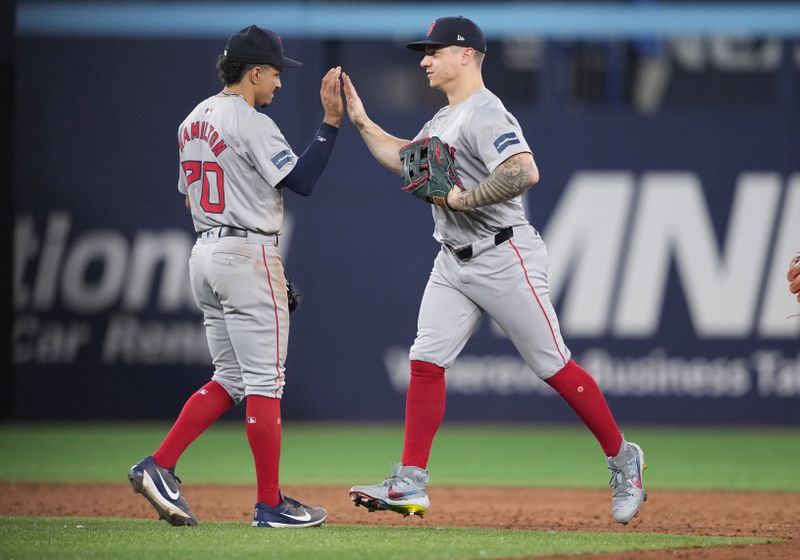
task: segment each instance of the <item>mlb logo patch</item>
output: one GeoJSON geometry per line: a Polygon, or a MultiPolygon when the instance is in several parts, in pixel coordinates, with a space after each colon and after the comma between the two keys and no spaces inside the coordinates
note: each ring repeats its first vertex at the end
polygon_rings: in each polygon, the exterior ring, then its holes
{"type": "Polygon", "coordinates": [[[502,153],[504,149],[511,145],[521,143],[515,132],[510,132],[501,135],[494,141],[494,145],[498,153],[502,153]]]}
{"type": "Polygon", "coordinates": [[[208,392],[209,391],[205,389],[201,389],[197,392],[202,395],[206,395],[208,392]]]}
{"type": "Polygon", "coordinates": [[[294,159],[291,150],[287,149],[281,151],[274,155],[271,159],[272,162],[279,170],[294,159]]]}
{"type": "Polygon", "coordinates": [[[255,424],[256,422],[256,417],[249,416],[248,418],[247,416],[246,422],[249,424],[255,424]]]}

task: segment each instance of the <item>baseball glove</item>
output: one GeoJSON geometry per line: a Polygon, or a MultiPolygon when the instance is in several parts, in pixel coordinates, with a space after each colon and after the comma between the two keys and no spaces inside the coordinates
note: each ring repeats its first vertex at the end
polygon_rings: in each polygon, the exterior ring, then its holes
{"type": "Polygon", "coordinates": [[[800,302],[800,254],[791,261],[787,275],[787,279],[790,283],[789,288],[790,292],[796,295],[798,302],[800,302]]]}
{"type": "Polygon", "coordinates": [[[450,208],[447,202],[447,195],[454,186],[463,191],[463,185],[458,175],[454,159],[455,150],[451,148],[438,137],[432,136],[414,141],[402,147],[399,153],[402,165],[402,175],[405,185],[402,189],[420,199],[443,208],[450,208]]]}
{"type": "Polygon", "coordinates": [[[286,282],[289,312],[292,313],[298,308],[303,301],[302,295],[300,293],[294,286],[290,279],[286,278],[286,282]]]}

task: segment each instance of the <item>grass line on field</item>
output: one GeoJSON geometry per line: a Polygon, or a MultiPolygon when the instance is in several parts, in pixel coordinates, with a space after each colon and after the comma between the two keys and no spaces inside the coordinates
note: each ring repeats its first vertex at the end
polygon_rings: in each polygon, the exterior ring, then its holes
{"type": "MultiPolygon", "coordinates": [[[[603,488],[609,479],[604,457],[592,435],[581,426],[517,425],[447,425],[439,431],[428,468],[436,485],[456,485],[603,488]]],[[[625,435],[643,446],[648,466],[646,481],[651,489],[709,489],[800,492],[800,478],[794,474],[800,461],[800,429],[718,428],[672,428],[628,426],[625,435]]],[[[62,424],[0,424],[0,482],[60,482],[93,483],[124,482],[128,467],[153,451],[170,427],[165,423],[71,423],[62,424]]],[[[399,459],[403,437],[401,424],[300,424],[288,422],[284,425],[281,464],[283,484],[348,485],[381,480],[399,459]]],[[[178,466],[181,476],[195,484],[253,484],[254,478],[252,459],[242,424],[227,422],[213,426],[188,449],[178,466]]]]}
{"type": "Polygon", "coordinates": [[[40,518],[0,517],[0,557],[70,560],[74,558],[105,557],[121,560],[155,557],[167,559],[190,557],[194,560],[237,558],[299,559],[303,558],[350,559],[355,555],[373,559],[404,560],[410,557],[447,560],[507,558],[575,554],[758,544],[777,541],[762,538],[740,537],[714,537],[634,533],[609,533],[414,527],[416,528],[330,525],[308,530],[257,530],[239,523],[207,523],[195,528],[177,528],[140,520],[77,518],[40,518]]]}

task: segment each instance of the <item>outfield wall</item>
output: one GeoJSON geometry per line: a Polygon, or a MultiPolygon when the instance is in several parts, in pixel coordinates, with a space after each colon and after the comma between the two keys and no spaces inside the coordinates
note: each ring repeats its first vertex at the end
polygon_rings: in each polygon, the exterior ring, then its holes
{"type": "MultiPolygon", "coordinates": [[[[786,290],[785,267],[800,247],[800,170],[797,147],[799,123],[796,50],[787,46],[780,71],[769,79],[787,79],[773,99],[754,105],[673,107],[647,114],[605,107],[565,108],[547,96],[547,80],[536,80],[535,102],[508,104],[519,119],[541,169],[542,181],[527,197],[530,218],[549,246],[552,291],[567,342],[580,362],[596,376],[621,422],[800,423],[800,316],[800,308],[786,290]]],[[[219,90],[212,68],[220,40],[164,40],[28,37],[18,40],[13,321],[13,417],[17,419],[70,418],[156,418],[174,416],[187,395],[211,374],[202,326],[189,290],[187,259],[193,240],[190,221],[177,190],[176,126],[198,100],[219,90]]],[[[286,194],[287,223],[281,243],[287,270],[307,300],[292,320],[284,415],[304,419],[400,419],[407,377],[407,349],[414,337],[417,307],[436,249],[429,210],[399,191],[399,181],[373,161],[350,124],[344,125],[319,188],[310,199],[286,194]]],[[[520,360],[509,341],[487,319],[448,375],[448,419],[561,421],[573,418],[570,410],[520,360]]],[[[290,40],[286,52],[306,62],[304,69],[283,74],[284,87],[267,113],[279,123],[296,152],[303,151],[321,116],[317,95],[319,78],[338,55],[360,45],[290,40]]],[[[407,108],[387,107],[390,83],[381,88],[355,56],[350,71],[376,121],[399,136],[412,137],[435,110],[435,95],[407,108]]],[[[401,80],[424,80],[410,59],[401,80]]],[[[493,75],[489,88],[504,91],[514,86],[493,75]]],[[[557,55],[549,49],[543,67],[557,55]]]]}

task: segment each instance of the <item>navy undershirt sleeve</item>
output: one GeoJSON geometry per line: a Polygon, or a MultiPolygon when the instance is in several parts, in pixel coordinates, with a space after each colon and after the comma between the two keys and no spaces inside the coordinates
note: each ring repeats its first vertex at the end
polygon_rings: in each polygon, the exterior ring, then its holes
{"type": "Polygon", "coordinates": [[[338,128],[323,122],[320,126],[313,140],[299,158],[291,172],[281,181],[280,186],[285,187],[302,196],[309,196],[312,192],[326,165],[332,152],[334,143],[338,132],[338,128]]]}

